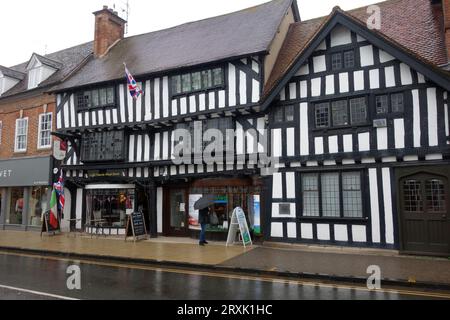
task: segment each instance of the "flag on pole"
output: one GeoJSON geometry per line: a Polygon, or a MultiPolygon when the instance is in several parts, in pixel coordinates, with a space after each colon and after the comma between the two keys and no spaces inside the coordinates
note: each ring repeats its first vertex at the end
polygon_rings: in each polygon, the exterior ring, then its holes
{"type": "Polygon", "coordinates": [[[64,186],[63,175],[63,170],[60,170],[60,175],[57,182],[54,184],[54,188],[56,191],[58,198],[58,207],[61,211],[61,215],[63,211],[65,204],[64,186]]]}
{"type": "Polygon", "coordinates": [[[58,227],[58,208],[57,210],[58,203],[57,198],[57,194],[55,189],[53,189],[51,198],[50,203],[49,223],[53,229],[57,229],[58,227]]]}
{"type": "Polygon", "coordinates": [[[139,99],[138,98],[143,92],[137,84],[134,78],[131,74],[127,68],[126,64],[124,62],[126,77],[127,79],[129,92],[131,96],[135,99],[139,99]]]}

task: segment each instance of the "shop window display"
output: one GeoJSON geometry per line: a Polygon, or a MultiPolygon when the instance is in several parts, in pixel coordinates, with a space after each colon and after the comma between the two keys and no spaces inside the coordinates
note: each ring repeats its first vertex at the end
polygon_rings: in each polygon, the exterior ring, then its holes
{"type": "MultiPolygon", "coordinates": [[[[216,198],[213,208],[213,212],[210,216],[210,221],[206,232],[228,232],[229,226],[232,216],[233,210],[237,207],[241,207],[246,214],[250,226],[253,227],[255,221],[254,217],[255,213],[254,206],[254,196],[248,188],[236,187],[225,187],[223,188],[194,188],[190,190],[189,201],[189,228],[192,230],[200,230],[200,226],[198,222],[198,210],[193,209],[195,202],[207,194],[213,194],[216,198]]],[[[258,213],[258,221],[259,219],[259,211],[258,213]]]]}
{"type": "Polygon", "coordinates": [[[6,223],[6,224],[13,225],[21,225],[22,223],[22,216],[24,208],[24,189],[22,188],[12,188],[11,190],[11,194],[9,206],[9,210],[7,210],[6,223]]]}
{"type": "Polygon", "coordinates": [[[29,220],[28,222],[29,226],[41,226],[41,218],[42,214],[48,210],[48,199],[49,187],[33,187],[31,191],[30,199],[28,209],[29,207],[29,220]]]}
{"type": "Polygon", "coordinates": [[[135,189],[116,189],[114,190],[88,190],[87,197],[87,223],[94,226],[96,225],[100,225],[104,227],[119,228],[125,228],[126,222],[126,215],[134,212],[135,194],[135,189]]]}

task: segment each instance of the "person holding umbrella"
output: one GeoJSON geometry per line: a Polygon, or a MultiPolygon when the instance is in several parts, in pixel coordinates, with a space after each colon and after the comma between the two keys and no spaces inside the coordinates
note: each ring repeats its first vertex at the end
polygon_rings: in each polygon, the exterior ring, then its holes
{"type": "Polygon", "coordinates": [[[209,216],[212,210],[212,206],[214,205],[215,201],[215,197],[212,195],[206,195],[200,199],[194,204],[194,208],[195,210],[199,210],[199,223],[201,226],[201,232],[200,234],[199,245],[202,246],[209,243],[206,240],[206,229],[207,225],[209,222],[209,216]]]}

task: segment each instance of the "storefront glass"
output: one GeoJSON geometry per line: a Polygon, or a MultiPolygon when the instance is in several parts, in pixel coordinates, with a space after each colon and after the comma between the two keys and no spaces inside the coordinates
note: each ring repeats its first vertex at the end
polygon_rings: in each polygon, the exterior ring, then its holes
{"type": "Polygon", "coordinates": [[[9,210],[7,210],[6,220],[6,224],[13,225],[21,225],[22,223],[22,216],[24,208],[24,188],[11,188],[10,191],[11,193],[9,206],[9,210]]]}
{"type": "Polygon", "coordinates": [[[87,201],[86,205],[87,215],[87,223],[93,226],[100,225],[104,227],[121,228],[125,228],[127,214],[130,214],[134,212],[135,200],[135,189],[113,189],[109,190],[87,190],[87,201]]]}
{"type": "Polygon", "coordinates": [[[241,207],[244,211],[248,219],[249,225],[252,229],[255,225],[255,212],[258,217],[256,219],[258,231],[259,233],[259,207],[255,211],[255,195],[257,198],[256,205],[259,206],[259,191],[255,188],[243,187],[224,187],[222,188],[191,188],[189,196],[189,229],[194,230],[199,230],[200,226],[198,222],[198,210],[194,209],[194,203],[204,195],[211,194],[215,195],[215,200],[213,213],[210,216],[210,222],[207,229],[208,232],[228,232],[229,224],[231,220],[233,211],[237,207],[241,207]]]}
{"type": "Polygon", "coordinates": [[[29,211],[29,215],[28,222],[29,226],[41,226],[41,215],[48,210],[48,197],[49,187],[32,187],[30,196],[28,209],[29,211]]]}

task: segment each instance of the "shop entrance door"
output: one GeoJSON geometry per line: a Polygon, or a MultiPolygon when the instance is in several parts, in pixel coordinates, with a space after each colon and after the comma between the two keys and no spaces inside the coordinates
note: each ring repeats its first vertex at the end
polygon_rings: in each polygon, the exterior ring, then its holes
{"type": "Polygon", "coordinates": [[[443,255],[447,256],[450,252],[450,229],[448,209],[449,209],[449,188],[447,179],[441,176],[422,173],[407,177],[400,180],[401,221],[402,225],[402,233],[403,251],[407,253],[420,254],[443,255]]]}
{"type": "Polygon", "coordinates": [[[185,237],[189,237],[189,231],[187,197],[187,189],[173,189],[169,188],[164,192],[165,196],[165,200],[166,208],[165,212],[164,221],[164,233],[166,236],[185,237]]]}

